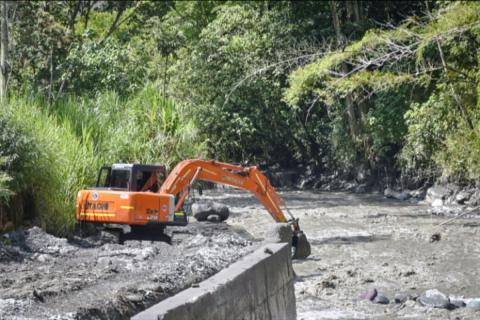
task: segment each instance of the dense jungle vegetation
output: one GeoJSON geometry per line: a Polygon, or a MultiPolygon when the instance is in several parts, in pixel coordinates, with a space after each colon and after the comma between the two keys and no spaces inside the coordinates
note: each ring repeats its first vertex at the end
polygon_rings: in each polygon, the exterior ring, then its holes
{"type": "Polygon", "coordinates": [[[165,163],[170,167],[180,160],[195,157],[209,157],[226,161],[280,168],[308,168],[314,175],[325,174],[355,178],[359,174],[390,184],[409,177],[418,183],[430,183],[441,177],[466,182],[480,179],[480,66],[480,3],[455,1],[197,1],[2,1],[0,92],[0,230],[9,222],[31,221],[57,233],[68,233],[74,225],[74,199],[78,190],[93,184],[100,165],[116,162],[165,163]]]}

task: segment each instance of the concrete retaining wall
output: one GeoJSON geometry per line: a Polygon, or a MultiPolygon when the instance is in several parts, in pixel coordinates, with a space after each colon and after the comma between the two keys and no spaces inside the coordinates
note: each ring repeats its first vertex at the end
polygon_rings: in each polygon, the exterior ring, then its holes
{"type": "Polygon", "coordinates": [[[132,320],[203,320],[240,319],[244,320],[263,319],[283,319],[288,320],[296,318],[296,310],[294,290],[294,274],[291,262],[291,252],[288,244],[280,243],[266,245],[208,279],[200,283],[198,288],[189,288],[172,297],[161,302],[133,317],[132,320]]]}

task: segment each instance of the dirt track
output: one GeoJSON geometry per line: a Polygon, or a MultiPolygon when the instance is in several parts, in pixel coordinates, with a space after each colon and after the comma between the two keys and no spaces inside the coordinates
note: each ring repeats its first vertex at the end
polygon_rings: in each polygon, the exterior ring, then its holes
{"type": "MultiPolygon", "coordinates": [[[[429,215],[427,206],[385,199],[380,195],[340,193],[318,193],[303,191],[290,191],[281,193],[292,212],[298,218],[312,245],[312,254],[306,261],[294,262],[294,268],[297,274],[296,290],[298,319],[480,319],[480,313],[463,308],[451,311],[425,307],[412,300],[402,304],[393,303],[395,293],[407,292],[415,296],[429,289],[437,289],[452,297],[464,297],[466,302],[471,298],[480,298],[480,288],[478,281],[480,274],[480,221],[475,219],[458,219],[447,225],[435,229],[434,226],[448,219],[429,215]],[[390,299],[390,304],[382,305],[359,299],[359,295],[370,288],[375,288],[390,299]],[[430,242],[433,233],[440,233],[440,241],[430,242]]],[[[211,191],[202,197],[227,204],[233,212],[227,222],[232,225],[245,227],[256,237],[262,237],[265,230],[272,224],[272,220],[258,202],[247,193],[226,189],[221,192],[211,191]]]]}
{"type": "Polygon", "coordinates": [[[109,243],[104,239],[92,238],[73,241],[54,237],[37,228],[33,228],[25,232],[15,232],[0,241],[0,319],[126,319],[156,302],[212,275],[252,250],[254,245],[234,232],[226,224],[193,223],[185,228],[169,228],[173,241],[172,245],[163,242],[130,240],[123,245],[109,243]]]}

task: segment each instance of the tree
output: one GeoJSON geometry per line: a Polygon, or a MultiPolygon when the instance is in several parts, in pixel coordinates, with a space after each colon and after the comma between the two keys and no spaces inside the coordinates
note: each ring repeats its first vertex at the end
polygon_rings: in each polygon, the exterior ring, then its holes
{"type": "Polygon", "coordinates": [[[9,71],[8,54],[8,47],[9,43],[8,34],[8,1],[2,1],[0,5],[1,9],[1,26],[0,55],[0,102],[3,104],[7,103],[7,84],[9,71]]]}

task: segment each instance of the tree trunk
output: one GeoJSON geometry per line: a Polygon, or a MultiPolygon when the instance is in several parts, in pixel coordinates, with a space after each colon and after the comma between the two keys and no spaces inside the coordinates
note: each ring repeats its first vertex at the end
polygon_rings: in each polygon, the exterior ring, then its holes
{"type": "Polygon", "coordinates": [[[346,8],[347,18],[349,20],[351,20],[353,13],[352,1],[351,0],[347,0],[345,4],[346,4],[346,8]]]}
{"type": "Polygon", "coordinates": [[[337,45],[340,46],[343,44],[343,35],[341,31],[340,24],[340,22],[336,8],[336,4],[335,1],[329,1],[331,11],[332,19],[333,24],[336,36],[337,41],[337,45]]]}
{"type": "Polygon", "coordinates": [[[8,19],[7,21],[8,13],[8,1],[2,1],[0,5],[1,13],[1,23],[0,27],[1,31],[0,50],[0,101],[3,106],[7,103],[7,83],[9,67],[8,62],[8,19]]]}
{"type": "Polygon", "coordinates": [[[361,15],[359,5],[357,0],[353,0],[352,4],[353,8],[354,18],[356,23],[360,22],[362,18],[361,15]]]}
{"type": "MultiPolygon", "coordinates": [[[[357,134],[356,126],[355,113],[353,105],[353,99],[349,93],[346,97],[346,111],[350,129],[351,136],[353,141],[355,141],[357,134]]],[[[340,21],[339,19],[335,1],[329,1],[334,29],[335,31],[337,43],[338,46],[342,46],[344,42],[344,36],[341,31],[340,21]]],[[[345,74],[348,73],[348,67],[344,62],[342,65],[342,70],[345,74]]]]}
{"type": "Polygon", "coordinates": [[[166,55],[165,58],[164,70],[163,81],[163,98],[166,99],[167,81],[167,77],[168,59],[169,55],[166,55]]]}

